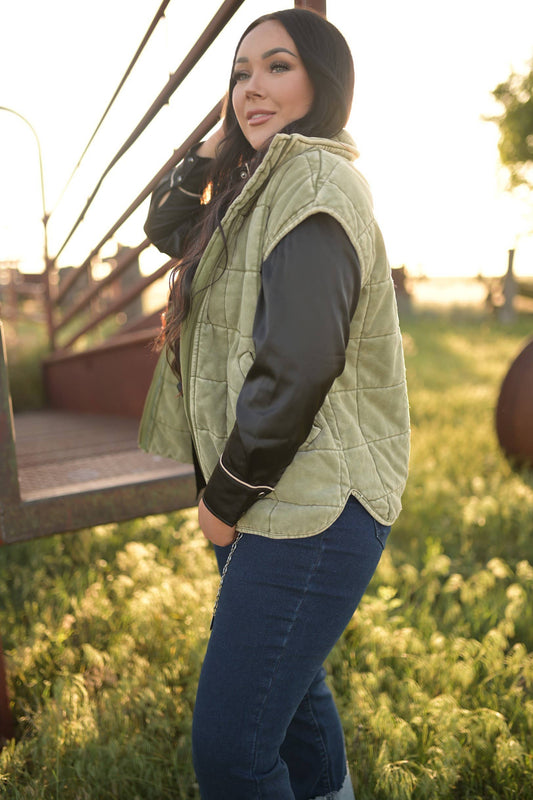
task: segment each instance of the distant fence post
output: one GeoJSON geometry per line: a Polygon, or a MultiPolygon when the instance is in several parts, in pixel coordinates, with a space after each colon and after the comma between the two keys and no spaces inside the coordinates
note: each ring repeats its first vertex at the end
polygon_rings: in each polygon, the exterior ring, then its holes
{"type": "Polygon", "coordinates": [[[513,272],[513,266],[515,250],[511,248],[508,252],[508,268],[503,280],[503,290],[504,302],[500,312],[500,320],[503,322],[512,322],[516,314],[514,306],[514,301],[517,291],[516,281],[513,272]]]}

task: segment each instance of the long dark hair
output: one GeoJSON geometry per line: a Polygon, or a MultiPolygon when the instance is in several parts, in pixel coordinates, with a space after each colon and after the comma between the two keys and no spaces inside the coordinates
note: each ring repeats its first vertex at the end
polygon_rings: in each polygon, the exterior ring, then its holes
{"type": "Polygon", "coordinates": [[[352,57],[346,41],[338,29],[315,12],[301,9],[287,9],[262,16],[249,25],[238,42],[232,64],[232,75],[229,85],[224,126],[225,137],[218,146],[216,155],[211,165],[210,199],[199,222],[189,234],[182,259],[171,272],[169,301],[163,335],[173,371],[179,376],[179,342],[181,326],[189,312],[192,298],[191,287],[195,272],[206,245],[232,202],[240,193],[245,183],[262,161],[270,143],[266,142],[260,150],[254,150],[242,133],[233,109],[232,94],[236,82],[233,76],[233,63],[242,41],[257,26],[268,21],[280,22],[294,42],[314,89],[313,101],[309,112],[302,118],[292,122],[283,129],[284,133],[298,133],[311,137],[331,138],[340,132],[347,122],[351,108],[354,86],[354,70],[352,57]]]}

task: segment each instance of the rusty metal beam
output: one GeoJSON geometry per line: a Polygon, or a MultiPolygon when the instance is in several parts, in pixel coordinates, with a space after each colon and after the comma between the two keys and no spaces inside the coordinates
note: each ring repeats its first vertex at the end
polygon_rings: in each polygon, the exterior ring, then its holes
{"type": "Polygon", "coordinates": [[[163,0],[143,38],[124,74],[120,81],[100,119],[89,139],[71,174],[66,183],[51,213],[57,208],[80,165],[83,160],[103,123],[135,65],[161,19],[164,18],[166,9],[171,0],[163,0]]]}
{"type": "Polygon", "coordinates": [[[6,509],[4,524],[6,534],[5,545],[43,537],[57,533],[64,533],[111,522],[122,521],[154,514],[167,513],[196,505],[196,484],[193,466],[184,468],[181,475],[133,483],[125,485],[19,503],[6,509]]]}
{"type": "Polygon", "coordinates": [[[156,322],[155,327],[132,332],[124,336],[118,335],[102,345],[85,350],[66,354],[56,353],[46,358],[43,364],[46,396],[49,407],[68,411],[129,417],[140,419],[159,354],[154,350],[153,343],[161,326],[156,322]]]}
{"type": "Polygon", "coordinates": [[[135,285],[118,300],[111,304],[105,309],[97,315],[93,316],[91,320],[74,334],[62,347],[58,352],[60,353],[68,348],[81,337],[97,326],[106,319],[116,314],[138,297],[154,282],[164,276],[175,262],[175,259],[170,259],[154,272],[138,281],[135,285]]]}
{"type": "Polygon", "coordinates": [[[495,422],[498,439],[504,453],[516,464],[526,467],[533,468],[533,427],[531,423],[532,417],[533,377],[533,339],[530,339],[511,364],[502,382],[496,408],[495,422]]]}
{"type": "MultiPolygon", "coordinates": [[[[154,311],[141,317],[125,323],[120,329],[115,336],[123,336],[143,330],[155,329],[160,330],[162,323],[162,316],[166,309],[166,304],[154,311]]],[[[111,343],[115,337],[111,337],[111,343]]]]}
{"type": "Polygon", "coordinates": [[[93,283],[87,292],[82,295],[78,301],[70,306],[69,311],[61,318],[61,327],[65,326],[73,318],[81,311],[88,306],[95,297],[105,288],[115,282],[118,278],[150,244],[150,240],[146,239],[136,247],[131,249],[125,256],[117,258],[117,264],[106,277],[93,283]]]}
{"type": "MultiPolygon", "coordinates": [[[[220,100],[183,143],[179,147],[121,216],[108,231],[79,267],[66,280],[57,295],[56,302],[60,303],[67,292],[75,283],[89,266],[92,260],[99,252],[101,248],[117,231],[130,216],[152,192],[164,175],[183,158],[188,149],[195,144],[209,132],[219,120],[223,101],[220,100]]],[[[56,331],[60,330],[64,324],[61,320],[55,327],[56,331]]]]}

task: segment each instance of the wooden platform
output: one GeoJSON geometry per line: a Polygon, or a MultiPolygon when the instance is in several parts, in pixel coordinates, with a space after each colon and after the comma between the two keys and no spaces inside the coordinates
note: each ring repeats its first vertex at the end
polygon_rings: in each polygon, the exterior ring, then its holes
{"type": "MultiPolygon", "coordinates": [[[[141,452],[137,444],[138,416],[119,416],[113,413],[85,413],[79,408],[75,410],[54,409],[12,414],[3,330],[0,322],[0,545],[137,517],[168,512],[193,506],[196,502],[196,487],[193,467],[141,452]]],[[[137,345],[145,351],[141,340],[137,345]]]]}
{"type": "Polygon", "coordinates": [[[180,476],[190,473],[191,465],[182,465],[171,460],[147,454],[139,449],[137,443],[138,421],[133,419],[50,410],[15,415],[15,443],[21,499],[25,501],[89,491],[136,482],[180,476]]]}
{"type": "MultiPolygon", "coordinates": [[[[9,480],[11,491],[6,490],[0,505],[0,543],[6,544],[51,534],[190,507],[196,504],[196,490],[193,466],[141,452],[137,444],[138,421],[134,419],[50,410],[17,414],[14,419],[14,456],[9,480]]],[[[5,460],[3,465],[4,476],[9,465],[5,460]]]]}

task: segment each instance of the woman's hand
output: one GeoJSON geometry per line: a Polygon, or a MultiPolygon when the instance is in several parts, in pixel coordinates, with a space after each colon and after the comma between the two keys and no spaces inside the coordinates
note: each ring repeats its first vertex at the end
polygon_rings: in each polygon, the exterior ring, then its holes
{"type": "Polygon", "coordinates": [[[221,118],[222,123],[207,140],[204,141],[197,150],[197,155],[207,158],[214,158],[216,155],[218,146],[225,137],[226,136],[225,125],[225,110],[224,108],[221,118]]]}
{"type": "Polygon", "coordinates": [[[206,158],[214,158],[216,155],[218,144],[222,141],[225,136],[224,128],[221,126],[204,142],[199,147],[196,152],[198,156],[206,158]]]}
{"type": "Polygon", "coordinates": [[[221,546],[225,546],[229,545],[234,541],[236,534],[236,530],[235,526],[229,526],[220,520],[208,510],[202,499],[199,503],[198,508],[198,518],[200,527],[205,537],[215,544],[221,546]]]}

